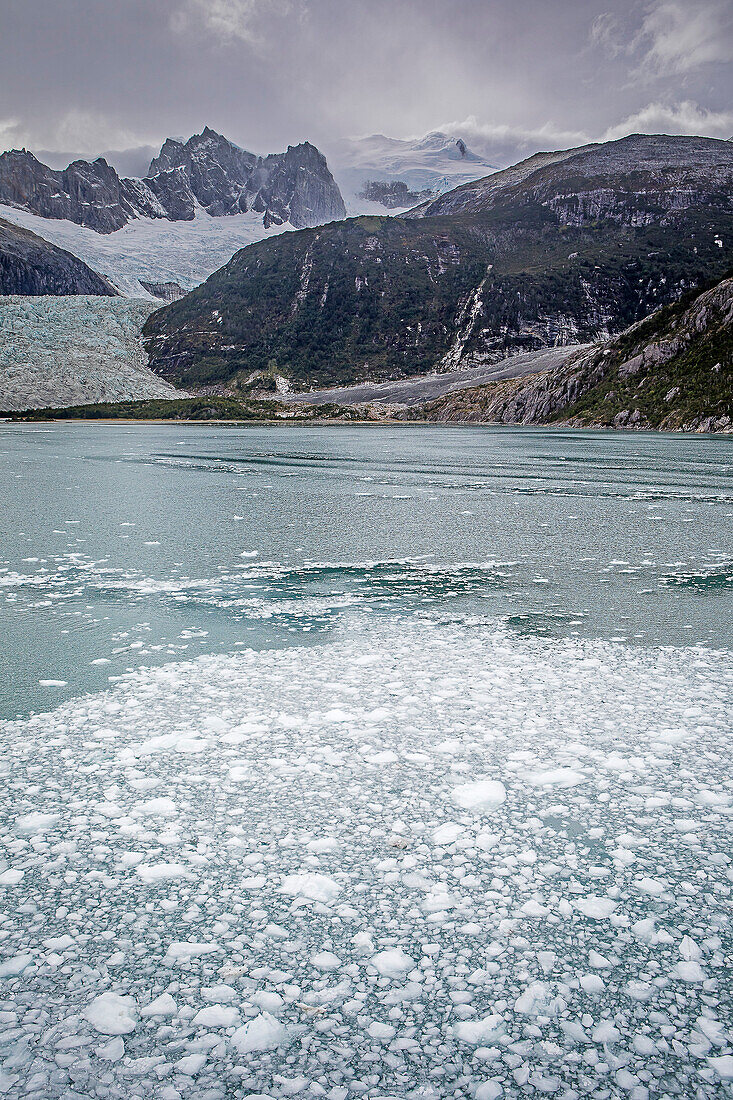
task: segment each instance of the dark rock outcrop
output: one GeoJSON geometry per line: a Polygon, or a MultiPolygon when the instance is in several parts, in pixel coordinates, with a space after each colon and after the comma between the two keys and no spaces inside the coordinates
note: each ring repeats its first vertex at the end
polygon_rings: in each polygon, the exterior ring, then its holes
{"type": "Polygon", "coordinates": [[[194,219],[197,202],[212,216],[222,216],[254,210],[262,214],[265,225],[286,223],[300,229],[345,217],[344,202],[322,154],[309,143],[289,147],[286,152],[261,158],[241,149],[208,127],[184,143],[168,138],[144,179],[122,179],[102,157],[91,163],[79,159],[60,172],[49,168],[24,149],[0,154],[0,203],[17,206],[46,218],[67,219],[102,233],[112,233],[136,217],[166,218],[174,221],[194,219]]]}
{"type": "Polygon", "coordinates": [[[140,279],[140,283],[142,287],[155,297],[164,301],[169,302],[177,301],[185,295],[186,291],[175,281],[157,282],[153,282],[140,279]]]}
{"type": "Polygon", "coordinates": [[[116,296],[117,292],[109,282],[72,254],[51,244],[31,232],[0,219],[0,295],[93,295],[116,296]]]}
{"type": "Polygon", "coordinates": [[[702,431],[733,431],[733,278],[726,278],[708,290],[695,293],[635,324],[616,338],[591,349],[572,354],[558,367],[528,376],[484,385],[446,395],[407,413],[407,418],[444,422],[519,424],[567,423],[573,426],[596,426],[631,429],[702,431]]]}

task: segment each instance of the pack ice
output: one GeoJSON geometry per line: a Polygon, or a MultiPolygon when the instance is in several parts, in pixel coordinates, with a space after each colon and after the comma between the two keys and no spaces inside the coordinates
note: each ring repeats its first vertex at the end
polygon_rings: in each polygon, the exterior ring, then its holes
{"type": "Polygon", "coordinates": [[[325,1097],[329,1100],[529,1097],[711,1100],[731,1095],[733,1064],[731,989],[731,661],[725,652],[506,637],[489,628],[383,618],[321,645],[205,658],[136,672],[110,690],[1,727],[0,1094],[42,1100],[325,1097]]]}

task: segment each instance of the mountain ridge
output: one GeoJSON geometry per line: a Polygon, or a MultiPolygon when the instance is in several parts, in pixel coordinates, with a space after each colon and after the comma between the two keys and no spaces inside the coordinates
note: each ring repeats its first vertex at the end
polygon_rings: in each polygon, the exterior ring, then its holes
{"type": "MultiPolygon", "coordinates": [[[[144,328],[154,370],[186,386],[215,385],[230,393],[276,373],[290,380],[294,389],[390,379],[496,361],[514,352],[565,344],[591,342],[623,329],[711,277],[720,277],[733,263],[733,144],[714,140],[651,136],[543,156],[539,191],[536,158],[507,170],[494,198],[466,210],[466,186],[441,197],[440,213],[411,217],[360,217],[250,245],[183,300],[156,313],[144,328]],[[610,200],[589,208],[585,197],[595,191],[600,173],[610,200]],[[646,162],[643,172],[654,188],[638,191],[631,154],[637,164],[646,162]],[[692,147],[699,149],[698,163],[686,164],[692,147]],[[571,165],[557,177],[551,173],[563,161],[571,165]]],[[[496,176],[481,182],[484,190],[496,176]]]]}
{"type": "Polygon", "coordinates": [[[214,217],[253,210],[262,215],[263,227],[288,222],[297,229],[346,216],[343,200],[323,155],[307,141],[263,158],[243,150],[209,127],[184,142],[168,138],[143,179],[121,177],[104,159],[72,161],[64,170],[52,170],[26,149],[0,153],[0,201],[49,219],[66,219],[105,235],[115,232],[136,218],[192,220],[199,205],[214,217]]]}

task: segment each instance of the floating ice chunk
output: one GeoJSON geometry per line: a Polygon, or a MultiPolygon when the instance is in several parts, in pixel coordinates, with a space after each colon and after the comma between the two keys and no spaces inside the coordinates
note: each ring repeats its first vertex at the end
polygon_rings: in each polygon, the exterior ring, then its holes
{"type": "Polygon", "coordinates": [[[84,1010],[82,1014],[95,1030],[105,1035],[122,1035],[131,1033],[137,1025],[138,1019],[138,1013],[134,999],[129,996],[120,995],[113,992],[106,992],[94,998],[84,1010]]]}
{"type": "Polygon", "coordinates": [[[194,1053],[189,1055],[185,1056],[174,1063],[174,1069],[179,1073],[192,1077],[196,1075],[202,1070],[206,1063],[207,1059],[205,1055],[194,1053]]]}
{"type": "Polygon", "coordinates": [[[382,1041],[389,1041],[396,1035],[396,1029],[393,1025],[386,1024],[380,1021],[373,1021],[367,1028],[367,1033],[373,1038],[382,1041]]]}
{"type": "Polygon", "coordinates": [[[140,1015],[144,1017],[160,1015],[161,1016],[171,1016],[176,1014],[178,1010],[177,1004],[173,998],[169,993],[165,992],[140,1010],[140,1015]]]}
{"type": "Polygon", "coordinates": [[[679,945],[679,952],[683,960],[698,960],[702,957],[702,952],[698,944],[689,936],[685,935],[679,945]]]}
{"type": "Polygon", "coordinates": [[[451,796],[454,803],[462,809],[483,812],[491,812],[503,804],[506,799],[506,790],[503,783],[493,780],[483,780],[457,786],[453,790],[451,796]]]}
{"type": "Polygon", "coordinates": [[[289,875],[284,880],[281,886],[281,892],[297,898],[301,898],[326,904],[334,901],[341,891],[341,886],[332,878],[322,874],[311,872],[289,875]]]}
{"type": "Polygon", "coordinates": [[[504,1095],[504,1088],[498,1080],[488,1080],[478,1085],[474,1093],[475,1100],[497,1100],[504,1095]]]}
{"type": "Polygon", "coordinates": [[[232,1044],[241,1055],[254,1051],[262,1051],[276,1049],[286,1040],[286,1029],[275,1017],[265,1011],[249,1021],[235,1031],[231,1038],[232,1044]]]}
{"type": "Polygon", "coordinates": [[[526,777],[526,781],[532,786],[544,788],[570,788],[583,782],[586,777],[582,772],[568,767],[561,767],[553,769],[541,770],[529,773],[526,777]]]}
{"type": "Polygon", "coordinates": [[[240,1021],[240,1014],[238,1008],[217,1004],[212,1004],[199,1010],[192,1020],[192,1026],[211,1028],[228,1027],[237,1025],[240,1021]]]}
{"type": "Polygon", "coordinates": [[[315,854],[323,854],[335,851],[339,849],[341,845],[341,841],[336,837],[325,837],[310,840],[306,846],[309,851],[315,854]]]}
{"type": "Polygon", "coordinates": [[[156,864],[139,864],[136,869],[137,873],[144,882],[149,884],[159,882],[168,881],[185,877],[188,873],[187,867],[178,863],[160,863],[156,864]]]}
{"type": "Polygon", "coordinates": [[[504,1020],[500,1014],[491,1014],[481,1019],[461,1021],[453,1027],[453,1032],[456,1038],[465,1043],[477,1046],[496,1040],[502,1035],[505,1029],[504,1020]]]}
{"type": "Polygon", "coordinates": [[[14,886],[20,884],[25,876],[25,870],[10,868],[0,873],[0,886],[14,886]]]}
{"type": "Polygon", "coordinates": [[[172,799],[167,797],[160,797],[151,799],[139,804],[133,811],[133,816],[138,817],[159,816],[167,818],[174,817],[178,813],[176,805],[172,799]]]}
{"type": "Polygon", "coordinates": [[[602,993],[605,989],[605,984],[603,980],[600,976],[593,974],[586,974],[579,977],[579,983],[581,987],[586,993],[593,994],[597,994],[602,993]]]}
{"type": "Polygon", "coordinates": [[[203,999],[211,1003],[222,1004],[230,1003],[238,999],[237,991],[231,986],[226,984],[218,984],[218,985],[201,988],[200,992],[203,999]]]}
{"type": "Polygon", "coordinates": [[[433,842],[437,845],[441,846],[454,843],[465,831],[465,827],[456,823],[447,823],[434,830],[433,835],[433,842]]]}
{"type": "Polygon", "coordinates": [[[38,681],[39,685],[43,687],[63,687],[67,686],[68,682],[64,680],[54,679],[43,679],[38,681]]]}
{"type": "Polygon", "coordinates": [[[708,1058],[708,1062],[720,1078],[725,1081],[733,1081],[733,1053],[721,1056],[713,1057],[708,1058]]]}
{"type": "Polygon", "coordinates": [[[193,958],[212,953],[220,950],[219,944],[210,942],[201,943],[189,941],[174,941],[169,945],[165,959],[166,962],[186,962],[193,958]]]}
{"type": "Polygon", "coordinates": [[[17,976],[23,972],[33,961],[33,955],[28,952],[23,954],[18,954],[10,958],[7,958],[0,962],[0,978],[17,976]]]}
{"type": "Polygon", "coordinates": [[[125,1050],[124,1041],[121,1036],[116,1036],[107,1042],[96,1047],[95,1052],[98,1057],[108,1061],[115,1062],[119,1060],[124,1056],[125,1050]]]}
{"type": "Polygon", "coordinates": [[[690,983],[696,983],[705,981],[707,976],[697,960],[690,960],[678,963],[673,970],[674,975],[684,981],[690,983]]]}
{"type": "Polygon", "coordinates": [[[659,897],[668,889],[668,885],[662,881],[648,877],[644,877],[635,883],[637,889],[642,892],[654,897],[659,897]]]}
{"type": "Polygon", "coordinates": [[[33,812],[19,817],[16,823],[15,830],[19,835],[34,835],[45,832],[58,823],[61,819],[61,815],[52,813],[33,812]]]}
{"type": "Polygon", "coordinates": [[[390,978],[400,978],[414,967],[414,960],[401,949],[397,947],[377,953],[370,961],[380,975],[390,978]]]}
{"type": "Polygon", "coordinates": [[[609,918],[617,908],[617,903],[610,898],[593,895],[589,895],[583,898],[577,898],[572,900],[572,906],[588,918],[597,920],[609,918]]]}
{"type": "Polygon", "coordinates": [[[514,1010],[521,1014],[533,1016],[537,1015],[554,1016],[565,1007],[565,1001],[560,997],[555,997],[544,982],[538,981],[529,985],[525,992],[515,1001],[514,1010]]]}
{"type": "Polygon", "coordinates": [[[341,959],[332,952],[328,951],[324,951],[314,954],[311,958],[311,965],[317,969],[326,971],[339,969],[343,965],[341,959]]]}

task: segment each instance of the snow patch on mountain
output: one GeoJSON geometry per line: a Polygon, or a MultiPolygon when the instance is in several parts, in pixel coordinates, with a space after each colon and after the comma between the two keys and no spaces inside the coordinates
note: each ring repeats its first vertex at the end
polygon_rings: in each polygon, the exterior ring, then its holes
{"type": "Polygon", "coordinates": [[[112,234],[102,235],[91,229],[66,220],[51,220],[14,207],[0,205],[0,217],[30,230],[46,240],[71,252],[97,271],[106,275],[124,296],[153,299],[140,282],[176,282],[186,290],[190,290],[231,259],[232,255],[244,246],[291,229],[289,224],[264,227],[261,215],[253,211],[221,218],[212,216],[199,207],[192,221],[173,222],[163,219],[137,218],[112,234]]]}
{"type": "Polygon", "coordinates": [[[429,190],[438,195],[461,184],[481,178],[497,170],[497,166],[471,150],[462,139],[440,131],[434,131],[418,139],[398,139],[379,134],[339,141],[327,150],[329,164],[343,195],[349,214],[385,212],[380,204],[359,198],[366,180],[386,181],[401,180],[413,191],[429,190]]]}

